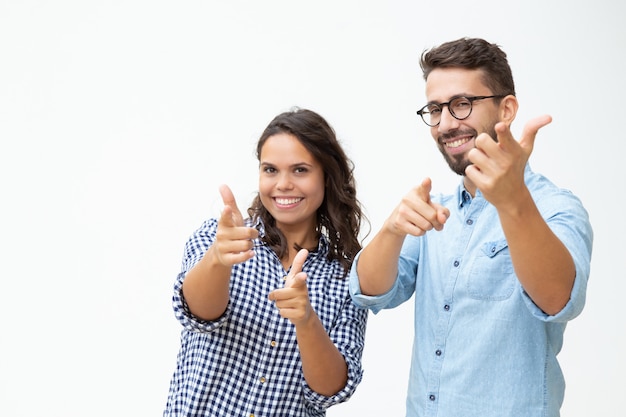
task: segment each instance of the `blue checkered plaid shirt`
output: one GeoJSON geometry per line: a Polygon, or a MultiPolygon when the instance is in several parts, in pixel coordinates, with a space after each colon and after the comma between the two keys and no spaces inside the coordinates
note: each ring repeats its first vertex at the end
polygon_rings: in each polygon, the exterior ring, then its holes
{"type": "MultiPolygon", "coordinates": [[[[304,380],[294,327],[288,319],[281,318],[277,310],[268,298],[270,291],[283,286],[286,272],[276,254],[267,246],[255,247],[256,257],[233,267],[230,284],[230,300],[224,315],[215,321],[200,320],[191,314],[182,296],[181,287],[186,273],[199,261],[215,239],[217,219],[209,219],[190,238],[186,244],[182,268],[174,287],[173,306],[176,317],[183,327],[176,369],[171,382],[164,417],[182,416],[267,417],[324,416],[326,408],[349,399],[362,379],[361,362],[368,310],[357,308],[351,300],[343,268],[337,261],[327,261],[328,241],[324,236],[320,239],[318,250],[310,253],[303,267],[308,276],[307,285],[311,304],[332,340],[346,360],[348,368],[348,382],[341,391],[329,398],[313,391],[304,380]]],[[[256,227],[263,231],[262,225],[257,223],[256,227]]],[[[262,245],[259,239],[254,245],[262,245]]]]}

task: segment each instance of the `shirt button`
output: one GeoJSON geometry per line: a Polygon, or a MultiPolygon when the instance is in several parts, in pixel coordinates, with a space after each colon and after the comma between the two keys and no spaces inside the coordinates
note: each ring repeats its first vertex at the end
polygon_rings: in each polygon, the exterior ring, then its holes
{"type": "Polygon", "coordinates": [[[277,346],[277,342],[275,341],[271,341],[270,344],[272,347],[276,347],[277,346]]]}
{"type": "Polygon", "coordinates": [[[467,225],[471,225],[473,224],[473,220],[469,219],[467,221],[466,219],[466,223],[467,225]]]}
{"type": "Polygon", "coordinates": [[[260,380],[261,383],[265,383],[266,382],[266,378],[265,377],[261,377],[260,380]]]}
{"type": "Polygon", "coordinates": [[[435,395],[431,394],[430,396],[429,394],[429,400],[434,401],[435,401],[436,398],[435,395]]]}
{"type": "Polygon", "coordinates": [[[283,281],[285,281],[287,280],[287,276],[283,276],[282,280],[283,278],[283,281]]]}
{"type": "Polygon", "coordinates": [[[442,351],[438,349],[438,351],[437,349],[435,353],[437,356],[441,356],[442,352],[442,351]]]}
{"type": "Polygon", "coordinates": [[[449,311],[450,310],[450,306],[446,304],[445,306],[444,304],[444,309],[445,311],[449,311]]]}
{"type": "Polygon", "coordinates": [[[457,267],[459,266],[459,261],[457,260],[458,261],[454,261],[454,266],[457,267]]]}

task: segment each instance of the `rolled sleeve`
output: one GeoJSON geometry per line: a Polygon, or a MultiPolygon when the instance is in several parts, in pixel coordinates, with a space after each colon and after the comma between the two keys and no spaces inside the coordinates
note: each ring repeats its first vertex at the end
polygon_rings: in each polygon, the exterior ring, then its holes
{"type": "Polygon", "coordinates": [[[372,311],[375,314],[390,305],[393,300],[395,295],[396,285],[386,293],[378,296],[370,296],[362,294],[361,290],[356,266],[361,254],[360,251],[356,256],[349,274],[349,288],[351,297],[353,301],[359,308],[368,309],[372,311]]]}
{"type": "Polygon", "coordinates": [[[304,382],[304,395],[307,402],[315,405],[315,407],[321,410],[325,410],[334,405],[347,401],[354,393],[362,378],[363,372],[360,366],[356,367],[348,360],[346,360],[348,367],[348,377],[347,382],[343,389],[332,396],[325,396],[314,391],[309,385],[304,382]]]}
{"type": "Polygon", "coordinates": [[[202,223],[201,227],[192,234],[186,243],[182,263],[181,271],[178,275],[174,285],[172,301],[174,313],[176,318],[187,331],[198,332],[204,333],[211,332],[222,326],[229,316],[231,311],[230,300],[224,314],[214,321],[209,321],[198,318],[192,314],[187,304],[182,291],[183,282],[187,273],[200,261],[209,247],[213,244],[217,226],[217,219],[210,219],[202,223]]]}
{"type": "Polygon", "coordinates": [[[404,242],[398,263],[398,273],[391,289],[386,293],[374,296],[370,296],[362,294],[359,281],[358,273],[356,268],[361,252],[356,256],[349,275],[349,288],[351,296],[356,305],[362,308],[366,308],[370,310],[375,314],[384,309],[389,309],[394,308],[408,300],[413,294],[415,290],[417,268],[419,253],[419,239],[411,237],[407,237],[404,242]]]}
{"type": "Polygon", "coordinates": [[[361,375],[355,380],[356,375],[350,375],[351,371],[349,366],[349,370],[348,381],[344,388],[333,396],[325,396],[316,392],[309,387],[308,384],[304,383],[304,397],[309,404],[314,404],[316,408],[322,411],[327,409],[332,406],[346,401],[350,398],[356,389],[357,386],[360,382],[362,377],[361,375]]]}
{"type": "Polygon", "coordinates": [[[579,199],[567,190],[561,190],[559,204],[551,207],[567,207],[567,211],[559,210],[549,216],[547,222],[549,226],[569,251],[574,262],[576,275],[569,300],[562,310],[553,316],[545,313],[534,304],[527,293],[523,292],[525,302],[530,311],[536,318],[548,322],[566,322],[578,316],[583,310],[586,300],[587,285],[590,273],[590,265],[592,252],[593,232],[587,213],[579,199]]]}
{"type": "Polygon", "coordinates": [[[184,298],[182,291],[182,283],[184,279],[184,274],[180,273],[177,279],[172,300],[174,312],[176,318],[186,330],[203,333],[211,332],[220,327],[226,322],[230,313],[230,302],[229,302],[225,311],[217,320],[211,321],[204,320],[197,317],[192,314],[184,298]]]}
{"type": "Polygon", "coordinates": [[[332,406],[348,400],[355,392],[363,377],[362,358],[368,314],[368,310],[359,307],[352,301],[350,297],[347,297],[339,319],[334,327],[330,330],[329,335],[332,341],[346,362],[348,375],[346,385],[338,392],[331,396],[324,396],[314,391],[304,381],[304,394],[308,403],[312,404],[317,408],[324,410],[332,406]]]}

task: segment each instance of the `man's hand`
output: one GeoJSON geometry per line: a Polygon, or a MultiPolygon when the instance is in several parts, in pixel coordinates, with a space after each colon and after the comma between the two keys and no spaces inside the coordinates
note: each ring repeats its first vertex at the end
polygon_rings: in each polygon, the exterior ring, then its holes
{"type": "Polygon", "coordinates": [[[384,227],[392,233],[399,235],[404,235],[408,234],[416,236],[420,236],[433,229],[440,231],[450,214],[448,209],[438,204],[432,202],[430,198],[430,193],[432,185],[430,178],[425,178],[420,185],[410,191],[402,200],[385,223],[384,227]]]}
{"type": "Polygon", "coordinates": [[[521,191],[525,188],[524,179],[524,169],[533,149],[535,140],[538,130],[552,121],[551,116],[545,115],[531,120],[526,124],[519,142],[515,140],[508,124],[501,122],[496,124],[495,129],[498,141],[494,141],[488,134],[482,133],[475,140],[476,147],[469,152],[468,157],[472,164],[467,167],[465,172],[468,179],[472,181],[488,201],[499,209],[510,203],[513,207],[516,203],[516,197],[522,195],[521,191]]]}

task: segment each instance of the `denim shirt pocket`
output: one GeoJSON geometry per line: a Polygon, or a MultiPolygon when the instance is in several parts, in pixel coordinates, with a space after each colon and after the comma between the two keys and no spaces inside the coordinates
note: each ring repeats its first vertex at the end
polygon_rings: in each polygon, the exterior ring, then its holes
{"type": "Polygon", "coordinates": [[[487,242],[479,248],[471,266],[467,283],[468,287],[468,293],[471,298],[488,301],[500,301],[508,299],[513,293],[515,281],[515,275],[507,243],[505,239],[487,242]]]}

